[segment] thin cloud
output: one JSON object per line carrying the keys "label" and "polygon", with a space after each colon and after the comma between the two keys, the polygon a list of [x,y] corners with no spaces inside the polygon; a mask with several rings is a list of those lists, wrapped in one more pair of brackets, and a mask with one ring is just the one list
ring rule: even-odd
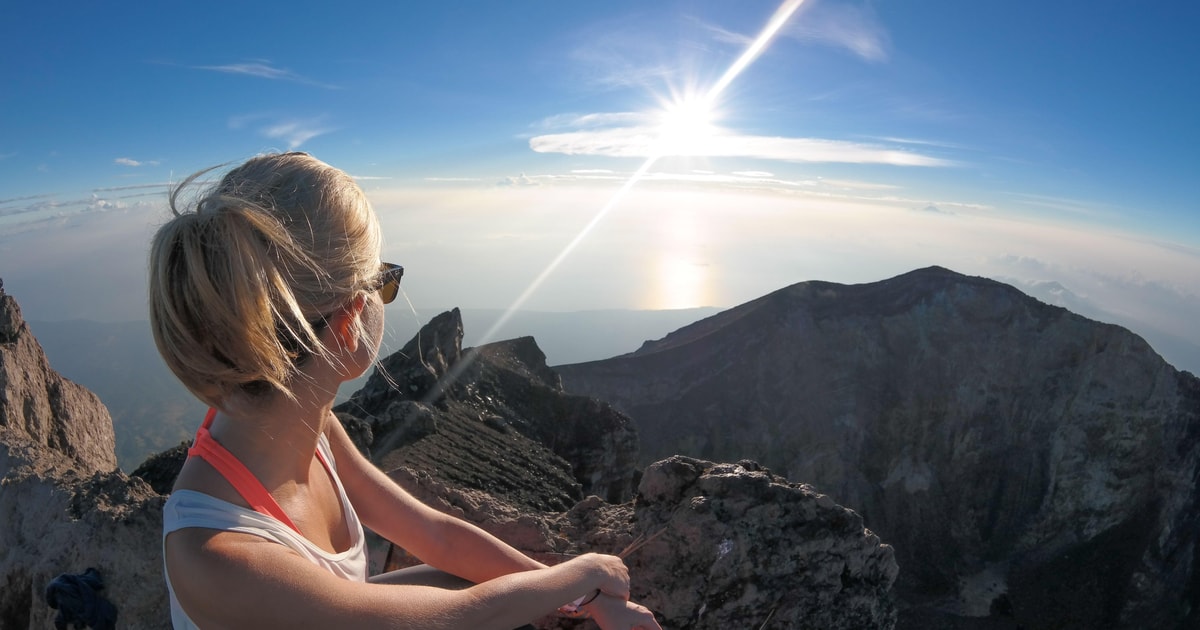
{"label": "thin cloud", "polygon": [[515,177],[511,176],[506,177],[498,182],[497,181],[497,186],[518,187],[540,186],[540,182],[535,179],[528,176],[524,173],[519,174],[521,175]]}
{"label": "thin cloud", "polygon": [[1008,195],[1024,205],[1045,209],[1053,210],[1073,215],[1089,217],[1103,217],[1111,215],[1111,213],[1097,208],[1097,203],[1067,198],[1014,192],[1009,192]]}
{"label": "thin cloud", "polygon": [[953,216],[955,213],[934,203],[930,203],[917,211],[934,214],[949,215]]}
{"label": "thin cloud", "polygon": [[207,65],[189,66],[195,69],[262,78],[272,80],[284,81],[328,89],[341,89],[337,86],[313,80],[286,69],[276,67],[266,60],[255,60],[247,62],[218,65]]}
{"label": "thin cloud", "polygon": [[822,178],[820,181],[823,185],[844,189],[886,190],[895,189],[900,188],[892,184],[887,184],[875,182],[869,182],[857,180],[837,179]]}
{"label": "thin cloud", "polygon": [[732,173],[734,175],[753,178],[769,178],[774,177],[774,174],[766,171],[736,171]]}
{"label": "thin cloud", "polygon": [[754,40],[755,37],[731,31],[715,25],[696,19],[693,20],[711,34],[713,39],[720,43],[734,45],[740,47],[744,47],[750,45]]}
{"label": "thin cloud", "polygon": [[135,159],[124,157],[119,157],[114,160],[115,164],[132,167],[149,166],[155,166],[160,165],[158,161],[135,160]]}
{"label": "thin cloud", "polygon": [[874,12],[868,8],[842,4],[814,3],[799,9],[802,13],[794,18],[785,32],[800,41],[808,41],[846,50],[867,61],[874,62],[884,62],[889,58],[890,38]]}
{"label": "thin cloud", "polygon": [[655,127],[632,126],[541,135],[530,139],[530,148],[537,153],[558,153],[570,155],[592,155],[647,158],[653,155],[684,155],[694,157],[735,157],[811,163],[845,163],[940,167],[954,165],[950,161],[916,152],[872,144],[815,138],[797,138],[745,135],[725,130],[714,130],[710,136],[700,139],[688,139],[686,145],[661,144],[660,131]]}
{"label": "thin cloud", "polygon": [[594,24],[578,32],[573,40],[581,43],[568,54],[574,65],[573,75],[592,87],[604,90],[634,87],[642,88],[659,87],[679,71],[675,64],[661,61],[676,56],[667,43],[644,22],[632,18],[627,20],[607,21]]}
{"label": "thin cloud", "polygon": [[960,144],[934,140],[921,139],[890,136],[881,136],[879,137],[868,137],[868,138],[884,142],[909,145],[926,146],[953,149],[965,149],[966,147]]}
{"label": "thin cloud", "polygon": [[140,184],[119,186],[107,187],[103,187],[91,188],[92,192],[104,192],[121,191],[141,189],[158,189],[170,187],[170,183],[151,183],[149,184]]}
{"label": "thin cloud", "polygon": [[313,138],[335,131],[336,127],[328,125],[325,116],[318,116],[306,118],[283,117],[267,113],[253,113],[231,117],[228,124],[231,129],[238,129],[249,126],[253,123],[258,125],[258,130],[260,134],[268,138],[287,142],[289,150],[294,150]]}
{"label": "thin cloud", "polygon": [[634,125],[647,123],[652,118],[647,114],[632,112],[611,112],[607,113],[595,113],[583,114],[573,113],[561,114],[548,117],[539,122],[535,127],[545,130],[594,128],[618,125]]}
{"label": "thin cloud", "polygon": [[[286,142],[289,150],[295,150],[305,143],[314,138],[335,131],[334,127],[327,125],[324,117],[301,119],[285,119],[276,121],[259,128],[259,133],[265,137]],[[241,122],[230,121],[231,127],[237,128],[244,124],[244,117]]]}
{"label": "thin cloud", "polygon": [[35,195],[31,195],[8,198],[0,199],[0,205],[22,201],[26,201],[40,199],[45,199],[54,197],[54,194],[37,194]]}
{"label": "thin cloud", "polygon": [[133,194],[116,196],[115,199],[131,199],[149,197],[162,198],[165,191],[158,191],[156,192],[145,192]]}

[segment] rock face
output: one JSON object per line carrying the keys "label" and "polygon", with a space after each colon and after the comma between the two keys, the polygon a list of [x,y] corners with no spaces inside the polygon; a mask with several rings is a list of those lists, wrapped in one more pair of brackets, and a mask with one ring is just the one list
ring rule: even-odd
{"label": "rock face", "polygon": [[[75,460],[81,469],[94,472],[110,472],[116,468],[115,443],[111,418],[108,411],[96,396],[86,389],[61,377],[50,366],[40,345],[29,331],[16,301],[5,293],[0,281],[0,428],[12,435],[22,436],[37,444],[61,453]],[[56,422],[56,418],[70,418],[71,422]]]}
{"label": "rock face", "polygon": [[651,465],[642,477],[635,512],[638,533],[646,543],[629,558],[630,567],[645,584],[644,603],[662,614],[670,628],[890,628],[896,617],[889,593],[898,571],[892,548],[863,527],[862,517],[805,485],[792,484],[749,461],[733,464],[717,464],[677,456]]}
{"label": "rock face", "polygon": [[936,627],[931,620],[989,616],[1029,628],[1200,627],[1200,577],[1196,573],[1200,525],[1200,381],[1167,365],[1138,337],[1121,328],[1091,321],[1029,298],[1007,285],[931,267],[880,283],[847,286],[813,281],[792,286],[682,329],[631,354],[604,361],[556,367],[568,391],[604,399],[636,419],[646,459],[679,453],[726,461],[749,457],[811,484],[864,514],[867,525],[895,546],[902,571],[896,587],[903,598],[902,627]]}
{"label": "rock face", "polygon": [[102,594],[119,608],[119,628],[169,628],[166,589],[162,586],[161,527],[162,498],[140,479],[127,477],[116,468],[112,424],[107,411],[93,394],[55,374],[25,325],[15,301],[0,292],[0,481],[0,629],[52,628],[55,613],[42,598],[45,587],[57,574],[82,572],[90,566],[99,570],[107,586]]}
{"label": "rock face", "polygon": [[[643,476],[634,502],[614,506],[592,496],[563,513],[530,513],[475,490],[447,486],[428,475],[401,467],[392,476],[425,502],[473,522],[544,562],[554,563],[572,555],[593,551],[623,555],[632,573],[631,596],[658,613],[663,629],[781,628],[823,630],[889,629],[895,626],[896,614],[889,592],[898,570],[892,549],[862,527],[861,517],[805,485],[791,484],[751,462],[720,464],[677,456],[651,465]],[[577,622],[548,617],[535,624],[543,630],[580,627]]]}
{"label": "rock face", "polygon": [[586,495],[597,495],[615,503],[633,496],[638,440],[630,419],[591,399],[563,393],[556,374],[547,368],[544,356],[530,337],[495,343],[465,351],[461,349],[463,330],[458,309],[434,317],[404,349],[384,359],[365,387],[335,409],[382,469],[389,470],[405,465],[428,472],[446,482],[488,491],[514,503],[537,509],[564,510]]}

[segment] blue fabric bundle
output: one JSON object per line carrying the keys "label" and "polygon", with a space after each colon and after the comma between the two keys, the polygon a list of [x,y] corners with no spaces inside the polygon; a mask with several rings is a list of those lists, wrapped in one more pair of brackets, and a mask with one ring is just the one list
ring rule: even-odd
{"label": "blue fabric bundle", "polygon": [[62,574],[53,579],[45,588],[45,598],[50,607],[59,611],[55,618],[55,627],[59,630],[65,630],[70,627],[85,627],[97,630],[115,630],[117,611],[116,607],[99,593],[104,587],[102,576],[95,568],[89,568],[82,574]]}

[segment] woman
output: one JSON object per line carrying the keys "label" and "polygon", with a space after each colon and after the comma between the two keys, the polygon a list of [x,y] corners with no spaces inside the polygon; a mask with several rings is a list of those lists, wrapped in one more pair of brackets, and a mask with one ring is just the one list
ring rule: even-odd
{"label": "woman", "polygon": [[[375,361],[383,331],[383,305],[395,297],[403,268],[380,262],[380,225],[362,191],[348,175],[300,152],[257,157],[234,169],[183,213],[179,194],[204,172],[194,175],[171,193],[172,219],[155,235],[150,258],[150,311],[156,345],[168,365],[189,390],[212,407],[163,511],[165,569],[175,628],[513,628],[566,605],[575,614],[589,614],[603,629],[660,628],[648,610],[628,600],[630,578],[621,559],[591,553],[548,568],[475,527],[424,506],[359,454],[331,410],[338,385],[364,373]],[[468,585],[460,590],[394,582],[397,576],[368,579],[362,529],[364,525]]]}

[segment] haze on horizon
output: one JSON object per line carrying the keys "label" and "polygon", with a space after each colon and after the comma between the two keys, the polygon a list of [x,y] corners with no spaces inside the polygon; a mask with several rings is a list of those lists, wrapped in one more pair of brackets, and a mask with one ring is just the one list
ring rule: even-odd
{"label": "haze on horizon", "polygon": [[167,184],[199,169],[271,150],[305,150],[357,176],[380,213],[386,236],[384,258],[406,265],[405,292],[418,307],[506,308],[513,304],[652,154],[662,155],[529,296],[524,309],[554,311],[732,306],[802,280],[869,283],[932,264],[1002,280],[1090,316],[1120,323],[1162,344],[1200,349],[1200,217],[1194,148],[1200,142],[1198,4],[1174,1],[1138,6],[1104,0],[1079,8],[1024,1],[989,6],[934,0],[918,3],[806,0],[759,56],[706,108],[702,97],[759,34],[779,4],[714,2],[413,5],[371,4],[337,14],[316,3],[138,7],[80,6],[68,13],[33,3],[12,8],[0,35],[4,92],[0,97],[0,278],[31,320],[145,319],[145,256],[152,229],[164,220]]}

